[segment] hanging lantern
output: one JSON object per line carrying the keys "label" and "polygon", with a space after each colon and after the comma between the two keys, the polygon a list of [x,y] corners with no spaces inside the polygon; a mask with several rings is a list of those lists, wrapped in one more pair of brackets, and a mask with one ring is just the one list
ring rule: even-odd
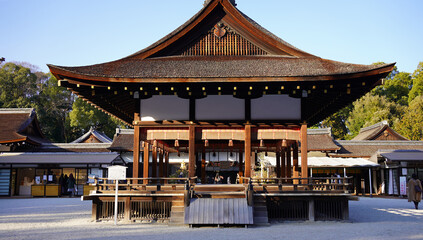
{"label": "hanging lantern", "polygon": [[208,147],[209,146],[209,142],[206,138],[205,143],[205,147]]}
{"label": "hanging lantern", "polygon": [[228,146],[231,147],[233,147],[233,140],[231,140],[233,139],[229,140]]}
{"label": "hanging lantern", "polygon": [[157,140],[154,140],[153,143],[154,146],[157,146]]}
{"label": "hanging lantern", "polygon": [[262,138],[260,141],[260,147],[264,147],[264,142]]}
{"label": "hanging lantern", "polygon": [[179,142],[177,138],[175,141],[175,142],[174,146],[177,147],[179,147]]}

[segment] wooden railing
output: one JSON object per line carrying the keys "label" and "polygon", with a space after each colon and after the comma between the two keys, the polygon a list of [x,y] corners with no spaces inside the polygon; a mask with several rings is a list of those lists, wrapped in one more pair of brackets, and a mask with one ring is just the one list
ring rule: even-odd
{"label": "wooden railing", "polygon": [[243,182],[251,184],[254,186],[262,186],[277,185],[282,192],[284,188],[289,189],[290,186],[293,191],[318,191],[320,192],[325,191],[329,191],[349,193],[352,191],[352,181],[353,177],[321,177],[299,178],[253,178],[239,177]]}
{"label": "wooden railing", "polygon": [[[191,182],[198,177],[188,178],[169,178],[157,177],[155,178],[126,178],[126,180],[118,180],[118,186],[119,190],[128,191],[146,190],[147,192],[149,187],[155,187],[155,191],[160,191],[161,186],[167,186],[172,190],[176,190],[176,185],[180,186],[182,185],[186,189],[191,188]],[[88,177],[95,182],[90,184],[95,187],[96,192],[110,191],[114,191],[116,188],[116,180],[109,180],[108,178]]]}
{"label": "wooden railing", "polygon": [[[278,191],[290,191],[299,192],[304,191],[327,192],[337,192],[350,193],[352,186],[351,181],[353,177],[322,177],[300,178],[252,178],[240,177],[239,180],[244,183],[250,185],[251,191],[259,191],[258,185],[259,186],[273,192]],[[191,190],[195,184],[194,182],[198,177],[188,178],[170,178],[156,177],[154,178],[128,178],[125,180],[119,180],[118,189],[126,192],[139,191],[152,191],[157,192],[161,191],[184,190]],[[114,191],[116,187],[116,181],[105,178],[89,177],[95,181],[91,185],[95,187],[96,192]],[[247,190],[249,186],[245,186]]]}

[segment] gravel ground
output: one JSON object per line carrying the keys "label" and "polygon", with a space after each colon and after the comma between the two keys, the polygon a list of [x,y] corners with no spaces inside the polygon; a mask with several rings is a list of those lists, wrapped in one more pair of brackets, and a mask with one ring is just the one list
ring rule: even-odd
{"label": "gravel ground", "polygon": [[0,239],[102,239],[106,238],[125,239],[146,239],[150,240],[161,239],[229,239],[233,240],[238,239],[340,239],[423,239],[423,210],[415,210],[412,203],[408,203],[406,199],[366,198],[350,202],[350,222],[288,222],[278,223],[263,227],[239,228],[215,228],[211,227],[197,228],[189,228],[185,226],[169,226],[161,224],[120,223],[116,227],[112,222],[91,222],[91,201],[82,201],[78,198],[35,198],[33,199],[0,199]]}

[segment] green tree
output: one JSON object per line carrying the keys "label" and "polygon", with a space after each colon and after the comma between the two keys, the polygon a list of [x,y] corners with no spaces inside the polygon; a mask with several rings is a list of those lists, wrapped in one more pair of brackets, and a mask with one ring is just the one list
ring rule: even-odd
{"label": "green tree", "polygon": [[116,127],[126,127],[120,121],[116,120],[102,112],[98,110],[84,101],[80,98],[76,98],[72,106],[72,110],[69,114],[67,122],[68,126],[68,132],[67,141],[72,141],[79,137],[86,132],[89,131],[90,127],[94,127],[97,131],[104,132],[107,136],[111,137],[114,135]]}
{"label": "green tree", "polygon": [[364,96],[358,100],[353,103],[353,109],[349,116],[346,124],[350,132],[349,138],[356,136],[361,128],[369,126],[384,120],[387,120],[391,126],[395,126],[400,120],[405,108],[404,106],[388,100],[385,96],[374,95],[369,93]]}
{"label": "green tree", "polygon": [[403,117],[398,125],[397,130],[401,134],[411,140],[423,140],[423,96],[418,96],[411,101],[409,106]]}
{"label": "green tree", "polygon": [[26,108],[33,107],[38,91],[36,82],[37,76],[28,68],[9,62],[9,63],[4,64],[0,70],[0,106],[6,108]]}
{"label": "green tree", "polygon": [[412,78],[413,76],[413,85],[409,93],[408,100],[408,101],[411,105],[411,102],[417,97],[423,95],[423,62],[420,62],[417,68],[414,72]]}
{"label": "green tree", "polygon": [[391,79],[386,79],[385,84],[374,89],[373,93],[387,98],[387,100],[395,102],[404,106],[408,105],[408,98],[409,92],[413,84],[413,81],[410,74],[405,72],[399,72]]}
{"label": "green tree", "polygon": [[73,101],[73,95],[63,87],[58,86],[56,78],[51,74],[38,73],[39,79],[39,88],[40,90],[38,98],[36,100],[36,107],[35,107],[42,131],[47,138],[54,142],[64,142],[66,139],[66,125],[65,127],[66,117],[71,109]]}
{"label": "green tree", "polygon": [[332,130],[333,137],[336,139],[343,139],[347,136],[349,132],[347,127],[346,124],[348,118],[353,107],[352,103],[332,115],[321,122],[320,126],[325,128],[330,127]]}

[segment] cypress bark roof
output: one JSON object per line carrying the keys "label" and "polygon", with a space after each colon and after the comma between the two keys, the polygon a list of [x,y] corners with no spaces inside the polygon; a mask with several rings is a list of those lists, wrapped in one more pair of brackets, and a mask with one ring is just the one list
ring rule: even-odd
{"label": "cypress bark roof", "polygon": [[[138,91],[143,91],[142,98],[148,98],[156,94],[171,95],[176,94],[183,98],[197,99],[203,97],[203,93],[198,91],[187,92],[181,89],[194,89],[201,84],[209,84],[207,89],[217,89],[214,84],[227,84],[222,87],[222,95],[232,95],[234,87],[238,87],[237,98],[254,98],[264,94],[284,94],[303,99],[301,120],[312,125],[322,120],[339,109],[354,101],[369,91],[391,72],[395,64],[373,65],[363,65],[338,62],[318,57],[294,47],[268,31],[237,9],[231,0],[211,0],[205,2],[203,9],[181,26],[163,38],[144,49],[124,58],[115,61],[88,66],[72,67],[49,65],[50,70],[62,86],[66,87],[85,100],[106,112],[120,119],[129,125],[133,125],[134,107],[132,103],[135,96],[141,96]],[[251,93],[245,86],[235,86],[235,84],[248,84],[255,87]],[[206,94],[215,95],[219,93],[210,91]],[[175,86],[175,92],[169,90]]]}
{"label": "cypress bark roof", "polygon": [[90,77],[113,78],[124,82],[126,78],[130,78],[140,82],[149,82],[153,79],[182,78],[203,78],[199,81],[204,82],[211,81],[206,78],[248,78],[261,77],[266,78],[270,77],[274,78],[295,77],[312,77],[313,80],[335,75],[351,75],[389,67],[389,64],[381,65],[364,65],[344,63],[318,58],[299,58],[288,56],[173,56],[140,60],[136,59],[129,59],[101,64],[79,67],[64,67],[54,66],[56,71],[62,73],[66,72],[81,76]]}
{"label": "cypress bark roof", "polygon": [[45,139],[39,127],[35,111],[31,108],[0,108],[0,144],[27,143],[35,145],[40,145],[38,144],[49,142],[47,139]]}
{"label": "cypress bark roof", "polygon": [[382,139],[379,138],[386,138],[384,140],[409,140],[392,129],[387,121],[384,121],[377,123],[368,127],[360,129],[360,131],[358,135],[351,140],[382,140]]}

